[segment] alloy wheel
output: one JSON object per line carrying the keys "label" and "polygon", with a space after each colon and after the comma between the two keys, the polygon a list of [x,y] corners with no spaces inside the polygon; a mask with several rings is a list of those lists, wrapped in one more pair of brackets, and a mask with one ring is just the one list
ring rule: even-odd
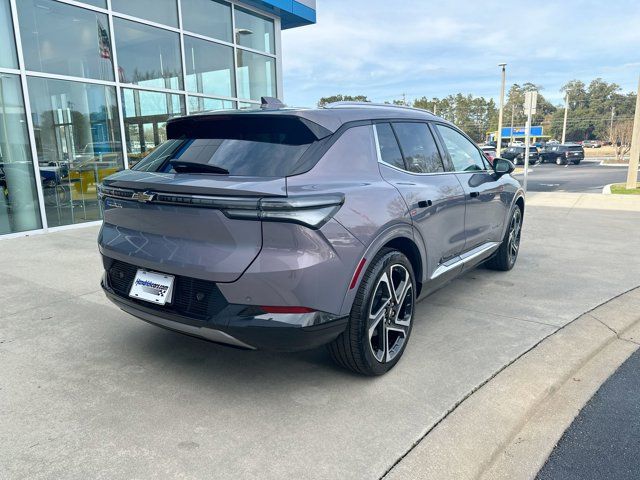
{"label": "alloy wheel", "polygon": [[406,268],[400,264],[391,264],[381,275],[374,289],[369,309],[368,328],[368,334],[369,346],[374,357],[381,363],[391,362],[402,350],[409,334],[414,307],[412,277]]}
{"label": "alloy wheel", "polygon": [[507,251],[510,264],[516,263],[515,262],[518,254],[520,242],[522,223],[522,214],[519,208],[516,208],[512,217],[509,228],[508,245],[508,251]]}

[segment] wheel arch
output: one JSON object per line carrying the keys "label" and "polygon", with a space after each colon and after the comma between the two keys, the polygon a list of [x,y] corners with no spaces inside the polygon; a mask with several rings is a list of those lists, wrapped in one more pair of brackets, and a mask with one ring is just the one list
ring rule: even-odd
{"label": "wheel arch", "polygon": [[341,311],[342,314],[349,314],[356,294],[362,282],[363,274],[370,266],[377,253],[384,248],[394,248],[406,255],[410,262],[413,268],[416,281],[416,294],[419,295],[423,284],[425,270],[427,263],[427,253],[425,247],[416,242],[416,235],[419,235],[412,224],[406,223],[391,226],[380,233],[369,245],[366,249],[362,257],[366,260],[358,275],[357,281],[354,286],[347,291],[343,300]]}

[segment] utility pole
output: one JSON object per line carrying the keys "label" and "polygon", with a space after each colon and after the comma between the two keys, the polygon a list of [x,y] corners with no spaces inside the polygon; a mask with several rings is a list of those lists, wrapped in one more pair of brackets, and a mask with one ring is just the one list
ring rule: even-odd
{"label": "utility pole", "polygon": [[537,101],[537,91],[527,91],[525,94],[524,112],[527,116],[525,128],[525,146],[524,167],[523,188],[525,192],[527,191],[530,145],[530,135],[532,119],[532,115],[536,113]]}
{"label": "utility pole", "polygon": [[626,185],[626,189],[633,189],[637,188],[638,171],[640,152],[640,78],[639,81],[635,109],[633,130],[632,139],[629,162],[627,180]]}
{"label": "utility pole", "polygon": [[515,107],[515,104],[513,104],[512,107],[511,123],[510,130],[510,145],[512,145],[514,140],[514,135],[513,131],[514,127]]}
{"label": "utility pole", "polygon": [[498,131],[497,140],[496,152],[499,158],[500,154],[502,145],[502,129],[503,121],[504,99],[505,93],[506,71],[506,63],[502,63],[497,66],[501,67],[501,87],[499,103]]}
{"label": "utility pole", "polygon": [[433,110],[433,114],[437,116],[437,102],[434,102]]}
{"label": "utility pole", "polygon": [[563,127],[561,143],[564,144],[566,139],[566,129],[568,112],[568,108],[569,96],[568,92],[566,92],[565,99],[565,107],[564,116]]}
{"label": "utility pole", "polygon": [[613,124],[615,113],[615,106],[612,106],[611,112],[610,127],[610,135],[609,140],[613,145]]}
{"label": "utility pole", "polygon": [[406,94],[404,93],[402,94],[403,100],[403,105],[406,106],[407,106],[406,98]]}

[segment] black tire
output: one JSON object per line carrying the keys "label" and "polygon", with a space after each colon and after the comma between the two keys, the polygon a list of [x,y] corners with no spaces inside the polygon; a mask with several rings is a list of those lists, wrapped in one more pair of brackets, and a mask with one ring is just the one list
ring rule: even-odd
{"label": "black tire", "polygon": [[[371,376],[381,375],[392,369],[401,358],[410,337],[413,323],[416,295],[416,286],[414,273],[411,264],[405,255],[397,250],[385,248],[376,255],[364,275],[353,303],[348,324],[344,332],[328,346],[329,351],[336,363],[359,374]],[[387,289],[389,299],[385,301],[385,274],[396,292],[402,285],[399,295]],[[401,278],[405,273],[410,283],[404,285]],[[396,280],[401,281],[396,288]],[[379,317],[377,321],[371,317]]]}
{"label": "black tire", "polygon": [[556,165],[564,165],[565,162],[563,158],[561,157],[557,157],[556,160]]}
{"label": "black tire", "polygon": [[[509,218],[509,224],[502,242],[495,255],[484,264],[490,269],[501,271],[508,271],[512,269],[516,262],[519,251],[522,224],[523,216],[520,207],[516,205]],[[515,227],[515,235],[512,237],[513,232]]]}
{"label": "black tire", "polygon": [[577,161],[573,161],[571,162],[575,165],[579,165],[581,161],[582,160],[575,160]]}
{"label": "black tire", "polygon": [[515,166],[519,165],[519,161],[518,157],[514,157],[513,159],[513,163]]}

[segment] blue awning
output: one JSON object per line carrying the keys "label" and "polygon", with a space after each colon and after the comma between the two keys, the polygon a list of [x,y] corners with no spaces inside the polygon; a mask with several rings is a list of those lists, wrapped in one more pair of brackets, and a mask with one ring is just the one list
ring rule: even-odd
{"label": "blue awning", "polygon": [[315,0],[245,0],[246,3],[266,12],[279,16],[281,20],[282,29],[292,28],[316,23],[316,4]]}

